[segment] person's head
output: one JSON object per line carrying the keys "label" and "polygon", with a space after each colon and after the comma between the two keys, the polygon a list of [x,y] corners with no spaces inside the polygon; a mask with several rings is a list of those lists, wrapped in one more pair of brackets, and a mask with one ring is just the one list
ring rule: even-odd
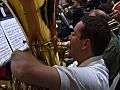
{"label": "person's head", "polygon": [[[103,11],[99,9],[95,9],[97,10],[92,10],[89,14],[89,16],[98,16],[103,18],[107,20],[108,22],[112,20],[112,18]],[[119,29],[117,29],[112,32],[118,37],[119,33]],[[115,28],[115,24],[112,24],[110,25],[111,29]],[[116,24],[116,26],[117,26],[117,25]]]}
{"label": "person's head", "polygon": [[95,10],[90,11],[89,16],[98,16],[103,18],[107,20],[108,21],[111,19],[105,12],[99,9],[95,9]]}
{"label": "person's head", "polygon": [[73,3],[74,1],[74,5],[72,5],[76,8],[80,6],[81,2],[81,0],[74,0]]}
{"label": "person's head", "polygon": [[[102,55],[109,42],[111,37],[110,34],[110,29],[108,24],[106,20],[101,18],[102,17],[87,16],[89,17],[83,17],[79,23],[78,22],[74,29],[74,34],[71,35],[69,39],[70,39],[71,44],[71,48],[70,53],[72,57],[80,63],[81,63],[85,60],[93,56],[95,56]],[[81,58],[81,62],[80,60]]]}
{"label": "person's head", "polygon": [[106,16],[107,15],[104,11],[97,9],[90,11],[89,16]]}

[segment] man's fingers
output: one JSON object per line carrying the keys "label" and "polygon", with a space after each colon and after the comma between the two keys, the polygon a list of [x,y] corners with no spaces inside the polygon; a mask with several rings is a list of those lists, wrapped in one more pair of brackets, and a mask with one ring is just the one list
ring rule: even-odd
{"label": "man's fingers", "polygon": [[15,50],[11,55],[11,57],[14,57],[16,53],[21,52],[23,51],[19,50]]}

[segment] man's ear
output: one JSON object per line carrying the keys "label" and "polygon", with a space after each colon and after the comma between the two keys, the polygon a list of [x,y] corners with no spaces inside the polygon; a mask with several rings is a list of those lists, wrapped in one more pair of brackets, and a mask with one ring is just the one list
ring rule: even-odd
{"label": "man's ear", "polygon": [[90,48],[91,46],[90,39],[83,39],[82,44],[83,48],[82,46],[82,49]]}

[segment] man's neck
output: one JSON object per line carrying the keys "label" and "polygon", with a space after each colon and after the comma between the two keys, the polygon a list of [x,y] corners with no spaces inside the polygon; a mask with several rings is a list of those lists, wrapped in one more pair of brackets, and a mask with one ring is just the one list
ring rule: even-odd
{"label": "man's neck", "polygon": [[76,59],[78,63],[78,65],[79,65],[86,60],[94,56],[93,54],[89,53],[83,53],[82,55],[77,57]]}

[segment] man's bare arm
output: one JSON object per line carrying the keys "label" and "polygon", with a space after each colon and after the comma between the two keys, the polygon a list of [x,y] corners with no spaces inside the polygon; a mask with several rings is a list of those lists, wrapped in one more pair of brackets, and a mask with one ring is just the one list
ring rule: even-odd
{"label": "man's bare arm", "polygon": [[28,84],[36,85],[39,86],[51,89],[52,90],[59,90],[60,88],[60,78],[58,73],[56,69],[56,68],[48,66],[45,65],[41,63],[29,52],[15,51],[17,52],[15,52],[12,54],[11,69],[14,76],[19,80]]}

